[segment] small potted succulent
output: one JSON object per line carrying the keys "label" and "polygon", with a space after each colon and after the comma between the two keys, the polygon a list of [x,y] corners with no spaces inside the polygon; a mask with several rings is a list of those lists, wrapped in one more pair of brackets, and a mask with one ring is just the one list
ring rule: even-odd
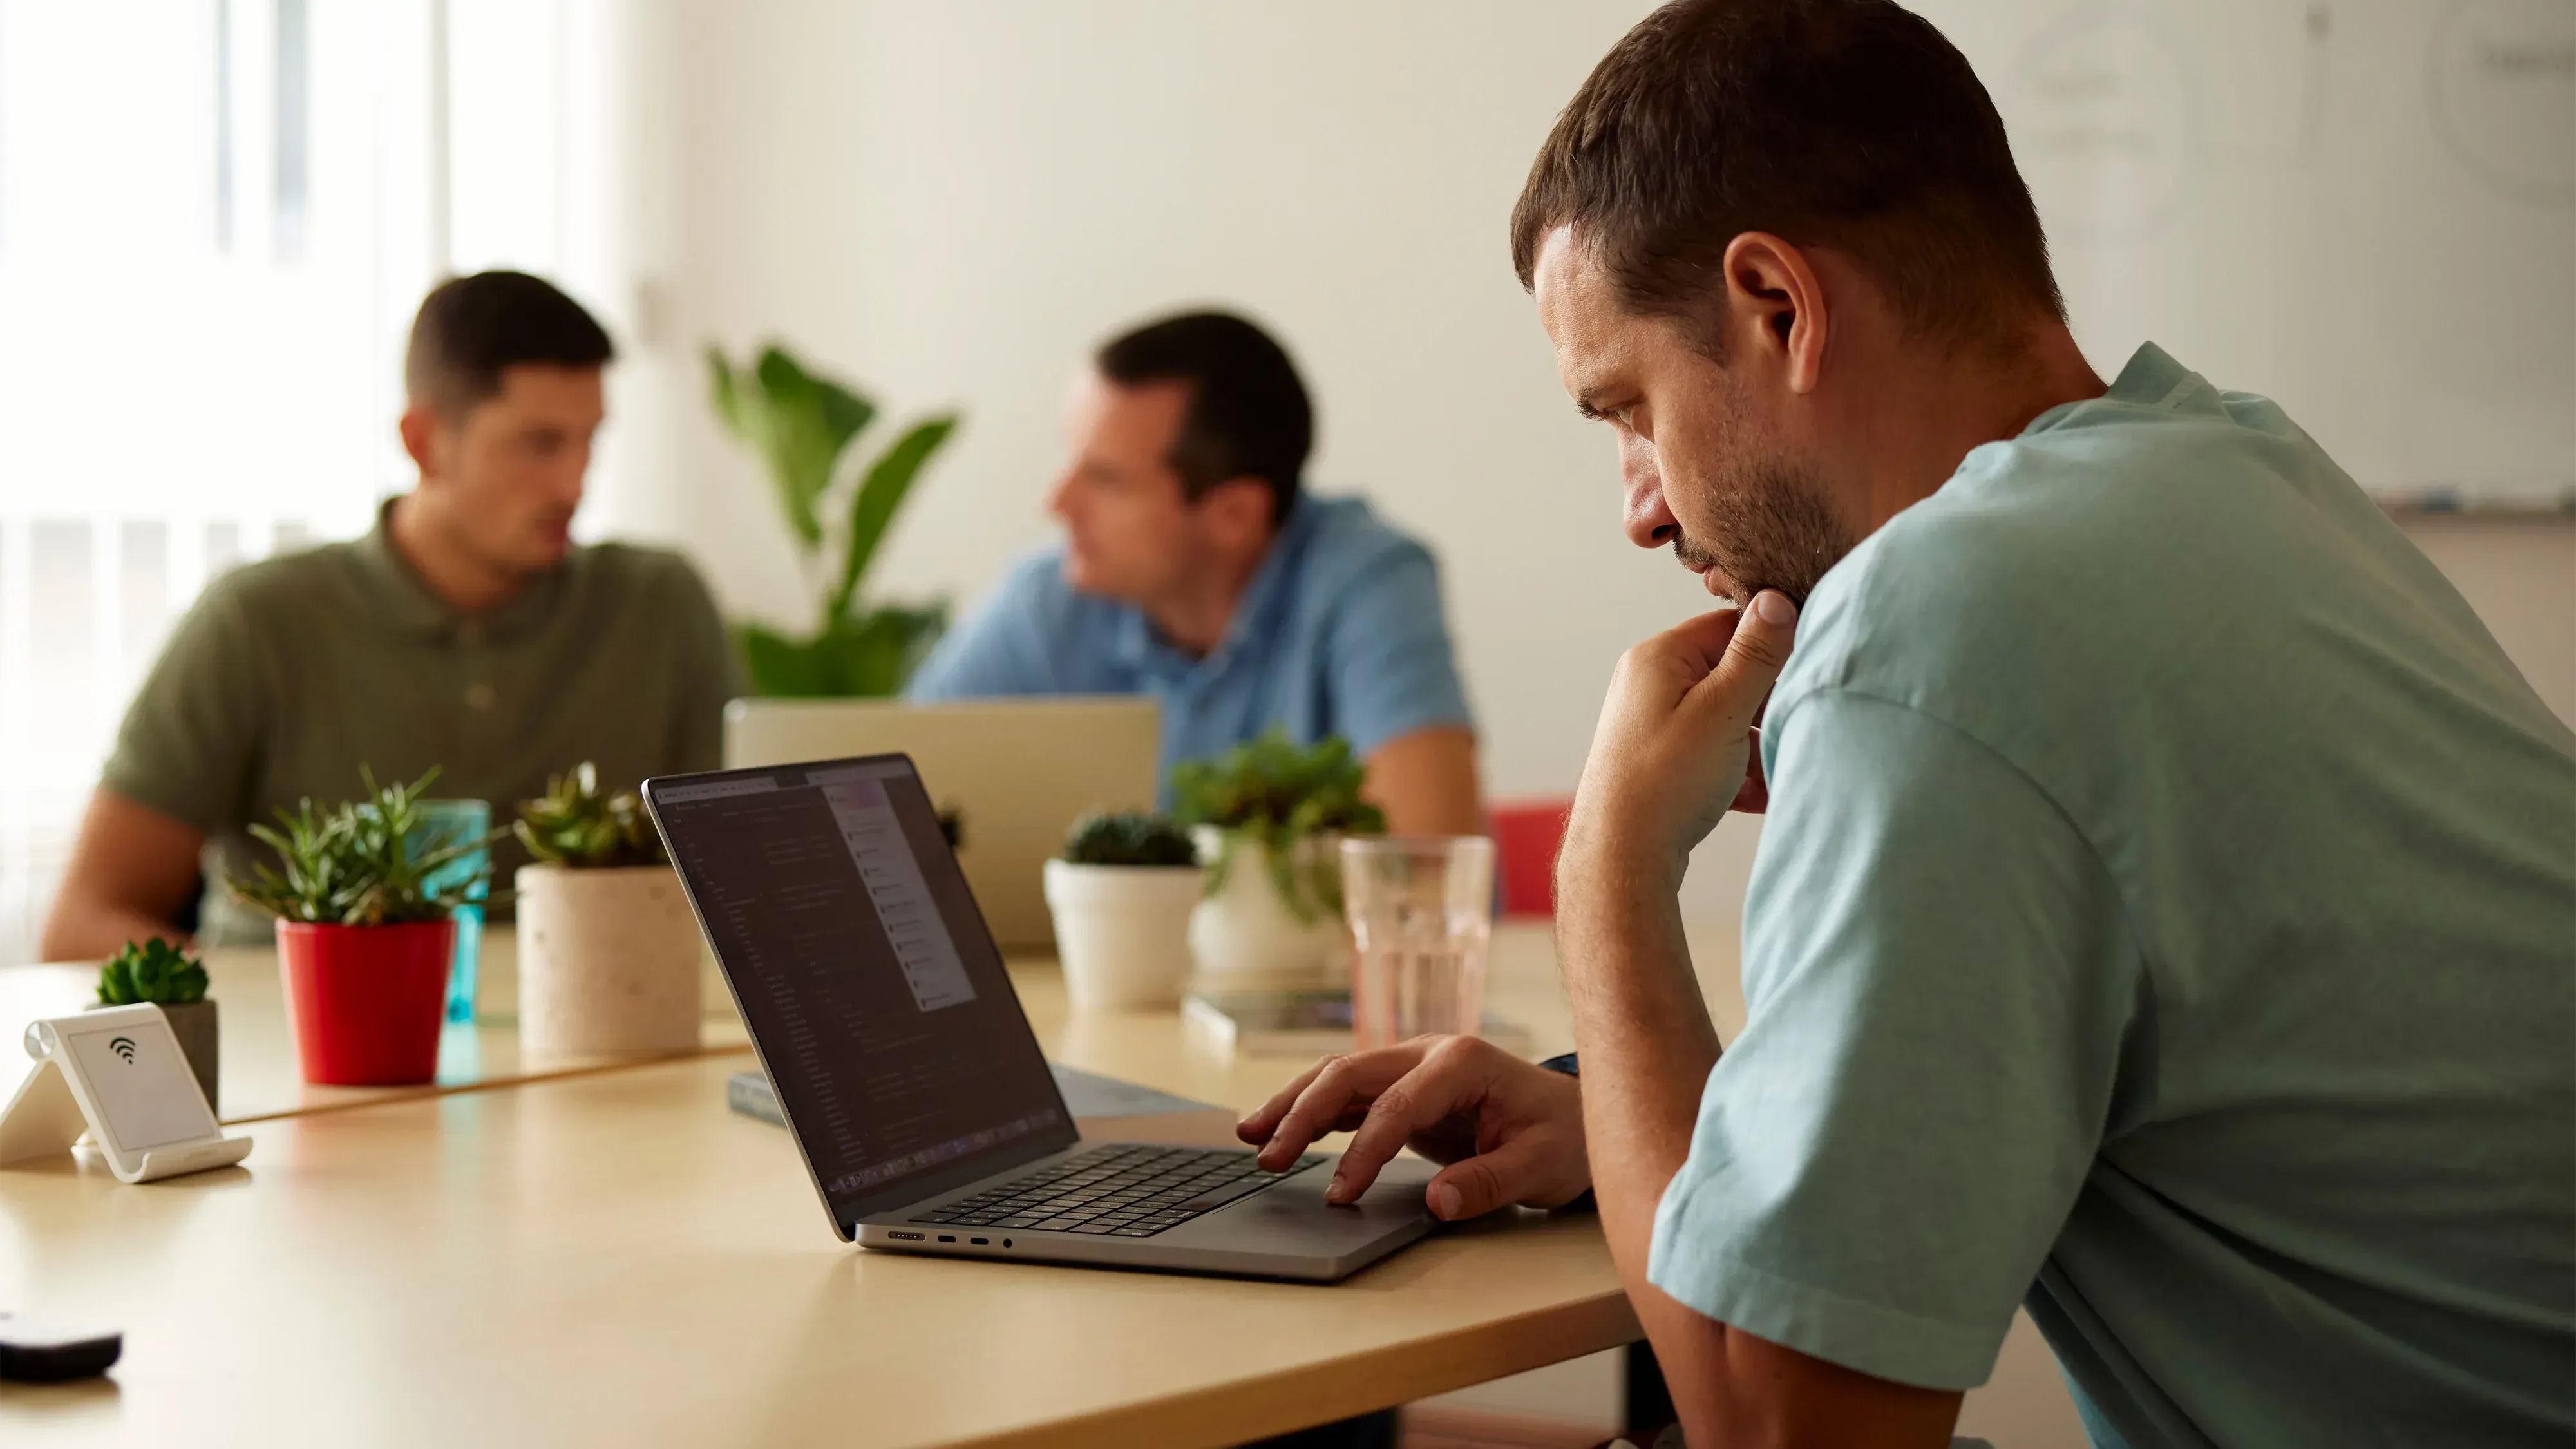
{"label": "small potted succulent", "polygon": [[1189,939],[1199,972],[1238,985],[1309,985],[1325,974],[1345,941],[1337,844],[1344,835],[1383,833],[1383,814],[1359,796],[1364,770],[1345,740],[1335,736],[1301,748],[1276,729],[1215,759],[1181,763],[1171,775],[1177,817],[1191,827],[1200,860],[1209,868],[1203,898],[1192,914]]}
{"label": "small potted succulent", "polygon": [[513,829],[535,860],[515,874],[521,1042],[530,1051],[572,1053],[673,1053],[697,1047],[702,1009],[699,931],[661,839],[639,796],[632,790],[602,793],[594,765],[586,761],[568,775],[552,777],[545,797],[522,803]]}
{"label": "small potted succulent", "polygon": [[167,940],[157,937],[129,943],[102,967],[94,1008],[149,1003],[160,1007],[211,1108],[217,1104],[219,1073],[218,1015],[216,1003],[207,999],[208,977],[204,966]]}
{"label": "small potted succulent", "polygon": [[361,771],[370,798],[320,810],[307,798],[294,813],[279,811],[281,829],[256,824],[250,830],[279,857],[228,883],[235,898],[274,917],[288,1018],[306,1082],[327,1085],[416,1085],[434,1080],[456,929],[453,913],[488,877],[488,870],[453,871],[449,865],[486,847],[481,838],[426,847],[422,806],[436,769],[411,784],[378,785],[371,772]]}
{"label": "small potted succulent", "polygon": [[1204,875],[1191,839],[1171,821],[1158,815],[1133,812],[1085,816],[1069,833],[1061,856],[1045,861],[1043,880],[1068,994],[1075,1008],[1166,1005],[1177,1002],[1190,972],[1189,920],[1202,892]]}

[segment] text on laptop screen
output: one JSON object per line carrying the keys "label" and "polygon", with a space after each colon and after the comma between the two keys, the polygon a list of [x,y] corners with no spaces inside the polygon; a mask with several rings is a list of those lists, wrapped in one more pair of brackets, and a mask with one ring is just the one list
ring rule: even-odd
{"label": "text on laptop screen", "polygon": [[833,1208],[881,1196],[911,1177],[965,1167],[1039,1134],[1070,1135],[1059,1096],[916,773],[897,759],[751,772],[655,786],[654,809],[790,1118]]}

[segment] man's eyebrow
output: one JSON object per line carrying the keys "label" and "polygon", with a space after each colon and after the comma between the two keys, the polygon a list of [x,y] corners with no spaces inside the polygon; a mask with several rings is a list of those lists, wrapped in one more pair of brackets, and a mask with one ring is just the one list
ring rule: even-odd
{"label": "man's eyebrow", "polygon": [[1579,414],[1586,420],[1599,421],[1606,417],[1605,412],[1596,405],[1595,398],[1599,395],[1597,389],[1586,389],[1577,396],[1575,405]]}

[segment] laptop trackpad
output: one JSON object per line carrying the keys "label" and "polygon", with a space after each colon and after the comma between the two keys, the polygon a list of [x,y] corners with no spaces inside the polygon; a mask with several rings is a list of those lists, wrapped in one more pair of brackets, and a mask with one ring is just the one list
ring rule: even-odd
{"label": "laptop trackpad", "polygon": [[1200,1233],[1257,1234],[1263,1243],[1293,1250],[1335,1251],[1338,1247],[1364,1244],[1430,1218],[1423,1199],[1426,1185],[1440,1169],[1435,1163],[1403,1156],[1387,1164],[1368,1191],[1353,1205],[1326,1204],[1323,1196],[1333,1177],[1331,1161],[1294,1175],[1278,1185],[1212,1213],[1169,1234],[1167,1240],[1184,1243],[1198,1240]]}

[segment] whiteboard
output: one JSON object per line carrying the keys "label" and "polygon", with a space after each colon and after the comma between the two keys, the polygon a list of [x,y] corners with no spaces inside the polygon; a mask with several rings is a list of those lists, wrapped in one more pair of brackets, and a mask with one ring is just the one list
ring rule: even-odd
{"label": "whiteboard", "polygon": [[2077,339],[2106,378],[2149,338],[2219,386],[2272,396],[2366,487],[2385,496],[2451,489],[2472,504],[2567,507],[2576,496],[2576,0],[1920,0],[1921,8],[1968,56],[1993,94],[2043,219]]}

